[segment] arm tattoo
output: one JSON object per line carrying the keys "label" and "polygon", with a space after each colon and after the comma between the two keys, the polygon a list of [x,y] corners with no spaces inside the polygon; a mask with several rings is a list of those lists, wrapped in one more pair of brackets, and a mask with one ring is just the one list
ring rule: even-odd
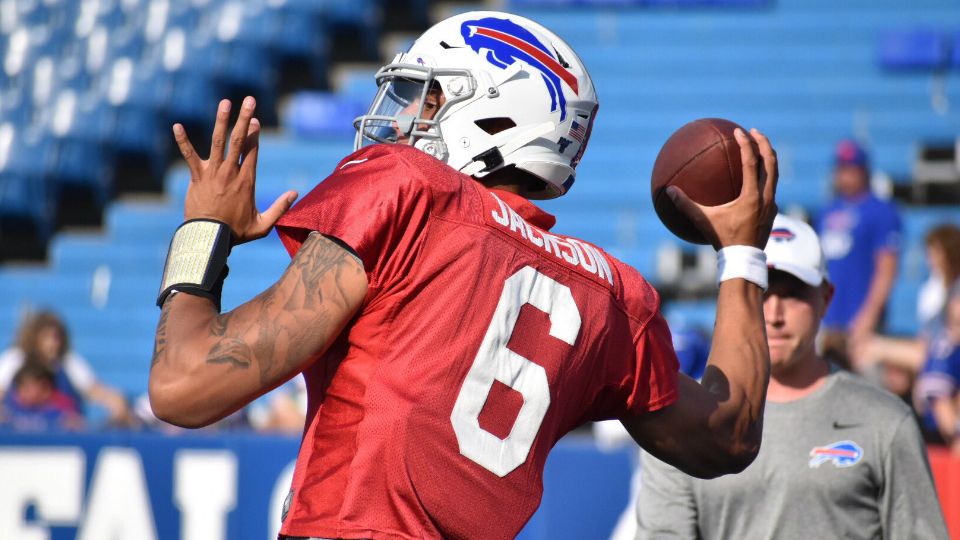
{"label": "arm tattoo", "polygon": [[213,364],[228,364],[234,367],[243,368],[248,368],[251,362],[252,354],[251,348],[242,340],[234,338],[220,340],[212,348],[207,358],[207,362]]}
{"label": "arm tattoo", "polygon": [[151,368],[155,365],[160,362],[166,349],[166,329],[169,316],[172,296],[168,296],[162,307],[161,315],[158,324],[155,339],[155,343],[153,355],[151,363]]}
{"label": "arm tattoo", "polygon": [[[211,334],[219,338],[208,354],[206,362],[246,369],[255,361],[259,369],[261,381],[268,383],[316,353],[316,340],[310,337],[330,332],[331,311],[345,308],[349,302],[343,287],[343,279],[347,273],[359,271],[352,255],[335,243],[318,233],[311,233],[279,282],[263,293],[254,302],[253,313],[246,313],[240,317],[235,317],[235,311],[218,316],[211,329]],[[256,342],[252,346],[244,340],[245,336],[256,336]],[[290,291],[285,298],[280,295],[281,290]],[[293,280],[292,292],[288,280]]]}

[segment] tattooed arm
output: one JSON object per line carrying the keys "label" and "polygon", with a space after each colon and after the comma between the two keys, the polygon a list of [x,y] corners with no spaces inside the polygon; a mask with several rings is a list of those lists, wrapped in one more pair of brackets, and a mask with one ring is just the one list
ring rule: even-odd
{"label": "tattooed arm", "polygon": [[187,294],[175,294],[164,303],[157,330],[149,386],[151,404],[156,415],[164,421],[186,427],[200,427],[217,421],[291,378],[326,350],[359,308],[367,289],[367,279],[361,263],[343,247],[318,233],[311,233],[279,281],[260,295],[230,312],[219,315],[211,300]]}

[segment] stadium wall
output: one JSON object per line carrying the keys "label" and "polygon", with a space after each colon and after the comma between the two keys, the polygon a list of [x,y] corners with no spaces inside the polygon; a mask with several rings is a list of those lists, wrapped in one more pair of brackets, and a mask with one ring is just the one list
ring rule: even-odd
{"label": "stadium wall", "polygon": [[[283,504],[291,479],[298,446],[297,438],[256,434],[191,433],[175,436],[147,433],[120,432],[95,434],[0,434],[0,539],[35,540],[95,540],[118,539],[158,540],[275,539]],[[518,538],[526,540],[605,538],[612,529],[628,497],[633,454],[630,450],[599,451],[590,439],[567,438],[550,455],[544,476],[545,492],[541,507]]]}

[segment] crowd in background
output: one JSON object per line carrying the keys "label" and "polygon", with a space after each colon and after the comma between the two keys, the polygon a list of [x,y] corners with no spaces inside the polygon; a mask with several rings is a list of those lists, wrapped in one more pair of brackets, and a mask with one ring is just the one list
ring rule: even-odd
{"label": "crowd in background", "polygon": [[[160,421],[154,416],[146,395],[128,396],[98,380],[94,371],[84,357],[70,347],[69,331],[56,312],[44,310],[29,314],[20,326],[15,344],[0,355],[0,429],[28,432],[64,430],[73,431],[102,428],[113,429],[146,429],[176,434],[182,429]],[[254,429],[260,431],[298,434],[302,431],[306,406],[304,385],[300,377],[272,392],[252,405],[225,418],[209,429],[217,430],[236,429]],[[99,416],[87,414],[90,407],[98,407],[105,412],[105,418],[96,425],[90,425],[86,418]]]}

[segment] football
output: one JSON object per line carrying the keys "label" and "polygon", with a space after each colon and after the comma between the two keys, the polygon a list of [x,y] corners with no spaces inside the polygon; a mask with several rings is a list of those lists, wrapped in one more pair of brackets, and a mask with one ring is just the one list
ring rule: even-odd
{"label": "football", "polygon": [[708,240],[701,234],[692,221],[676,207],[665,191],[670,184],[681,188],[693,201],[706,206],[717,206],[733,200],[739,196],[742,184],[742,170],[739,145],[734,136],[734,129],[741,126],[728,120],[715,118],[704,118],[687,123],[672,134],[662,147],[655,161],[651,181],[651,192],[655,210],[659,218],[672,233],[683,240],[697,244],[709,244]]}

